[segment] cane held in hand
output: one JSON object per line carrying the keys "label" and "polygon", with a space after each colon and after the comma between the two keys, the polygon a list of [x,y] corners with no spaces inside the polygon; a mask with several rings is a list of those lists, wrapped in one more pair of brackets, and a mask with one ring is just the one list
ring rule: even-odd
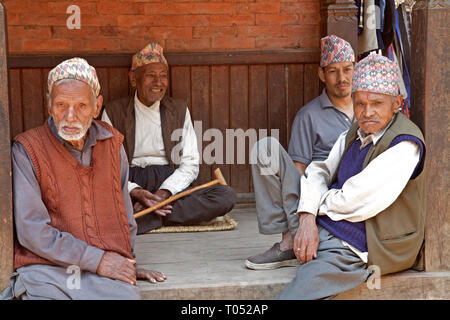
{"label": "cane held in hand", "polygon": [[167,199],[163,201],[158,204],[143,210],[133,215],[135,219],[140,217],[160,208],[165,206],[170,203],[176,200],[186,196],[197,190],[218,184],[224,185],[228,185],[227,184],[219,168],[213,171],[216,178],[215,180],[214,180],[199,186],[190,189],[170,197]]}

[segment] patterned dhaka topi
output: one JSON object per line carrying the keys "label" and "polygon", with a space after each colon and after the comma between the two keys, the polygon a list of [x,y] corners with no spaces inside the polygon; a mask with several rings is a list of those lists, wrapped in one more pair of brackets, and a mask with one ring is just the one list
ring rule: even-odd
{"label": "patterned dhaka topi", "polygon": [[352,92],[359,91],[378,93],[395,96],[399,95],[399,71],[397,63],[382,55],[371,53],[370,55],[358,62],[355,67],[352,82]]}
{"label": "patterned dhaka topi", "polygon": [[324,68],[328,65],[334,63],[347,62],[345,61],[355,62],[355,57],[354,52],[350,44],[345,40],[334,35],[330,35],[321,39],[321,54],[320,67]]}
{"label": "patterned dhaka topi", "polygon": [[87,83],[92,89],[97,98],[100,92],[100,86],[98,78],[96,72],[94,68],[88,64],[86,60],[81,58],[76,57],[62,62],[49,72],[48,79],[48,92],[51,93],[53,85],[58,81],[65,79],[72,79],[81,81]]}
{"label": "patterned dhaka topi", "polygon": [[163,54],[163,48],[159,45],[155,43],[150,43],[144,48],[139,52],[133,56],[132,60],[132,64],[131,71],[133,71],[139,67],[152,63],[161,63],[167,66],[169,66]]}

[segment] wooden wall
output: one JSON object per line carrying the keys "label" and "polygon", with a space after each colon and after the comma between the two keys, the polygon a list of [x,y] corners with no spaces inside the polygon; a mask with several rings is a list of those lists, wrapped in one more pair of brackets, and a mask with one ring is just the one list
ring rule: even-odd
{"label": "wooden wall", "polygon": [[[170,82],[169,95],[187,100],[193,121],[202,121],[202,132],[212,127],[222,131],[224,138],[226,129],[279,129],[279,138],[282,145],[286,147],[290,136],[290,129],[293,119],[300,108],[319,94],[320,86],[317,71],[319,56],[318,49],[305,50],[188,54],[166,54],[170,67]],[[46,81],[49,70],[68,57],[40,56],[13,56],[9,58],[11,98],[11,136],[42,124],[47,116],[45,101]],[[131,56],[122,55],[112,56],[84,56],[96,68],[102,88],[101,92],[106,102],[125,96],[132,92],[128,82],[128,73]],[[227,182],[239,193],[248,193],[253,191],[249,164],[246,160],[246,164],[234,165],[219,164]],[[198,183],[209,181],[212,177],[212,170],[216,168],[215,164],[209,166],[202,163]],[[250,146],[245,150],[247,159]],[[211,143],[204,141],[203,148]]]}

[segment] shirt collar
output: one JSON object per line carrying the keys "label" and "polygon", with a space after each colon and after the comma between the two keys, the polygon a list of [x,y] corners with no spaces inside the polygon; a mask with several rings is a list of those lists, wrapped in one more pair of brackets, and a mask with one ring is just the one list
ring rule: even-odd
{"label": "shirt collar", "polygon": [[[343,114],[347,117],[347,115],[340,109],[333,104],[329,98],[326,91],[326,89],[325,87],[322,91],[321,95],[319,96],[319,100],[322,108],[333,108],[337,110],[339,112]],[[355,117],[353,117],[352,122],[356,122]]]}
{"label": "shirt collar", "polygon": [[321,95],[319,97],[320,103],[322,107],[323,108],[332,107],[336,108],[330,100],[326,92],[326,91],[325,87],[322,91]]}
{"label": "shirt collar", "polygon": [[377,132],[371,134],[367,134],[362,131],[359,127],[357,131],[358,137],[359,138],[356,138],[361,140],[361,145],[360,149],[364,148],[366,146],[372,142],[375,146],[377,142],[378,142],[392,123],[394,119],[394,117],[388,124],[385,128]]}
{"label": "shirt collar", "polygon": [[137,95],[137,89],[135,92],[135,96],[134,98],[135,102],[135,106],[136,106],[144,110],[151,110],[159,112],[160,102],[161,101],[157,101],[155,102],[150,106],[148,106],[142,103],[139,99]]}
{"label": "shirt collar", "polygon": [[[87,136],[83,146],[83,150],[92,146],[96,145],[98,140],[104,140],[112,137],[114,134],[101,125],[95,120],[93,120],[90,127],[87,132]],[[53,135],[67,148],[71,148],[75,149],[73,146],[59,136],[53,117],[50,116],[48,119],[48,124]]]}

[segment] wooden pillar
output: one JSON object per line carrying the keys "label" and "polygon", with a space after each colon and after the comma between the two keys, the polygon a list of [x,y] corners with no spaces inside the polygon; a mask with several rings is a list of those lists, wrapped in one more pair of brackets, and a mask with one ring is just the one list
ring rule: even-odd
{"label": "wooden pillar", "polygon": [[356,15],[357,13],[357,8],[354,0],[325,0],[321,2],[321,35],[322,37],[333,34],[346,40],[350,43],[356,55],[357,51],[358,39],[357,30],[358,23]]}
{"label": "wooden pillar", "polygon": [[425,136],[427,152],[426,165],[427,174],[426,185],[426,204],[427,216],[425,236],[425,271],[439,271],[450,270],[450,226],[449,201],[450,197],[449,186],[449,134],[450,96],[448,88],[450,87],[450,53],[448,47],[450,39],[450,1],[420,0],[413,6],[412,19],[411,81],[412,85],[411,96],[411,119],[420,126]]}
{"label": "wooden pillar", "polygon": [[0,2],[0,292],[8,286],[10,277],[13,269],[13,231],[12,208],[12,195],[10,141],[9,108],[7,55],[6,20],[6,14],[3,6]]}

